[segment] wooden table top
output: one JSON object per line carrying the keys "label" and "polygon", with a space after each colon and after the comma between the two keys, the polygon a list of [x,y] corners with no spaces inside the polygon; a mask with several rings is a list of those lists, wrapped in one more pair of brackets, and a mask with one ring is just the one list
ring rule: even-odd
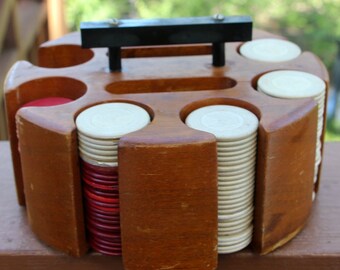
{"label": "wooden table top", "polygon": [[[262,256],[254,254],[248,249],[235,254],[219,256],[219,269],[273,269],[277,270],[284,269],[294,270],[309,269],[340,269],[340,160],[340,143],[325,143],[324,163],[319,194],[314,204],[312,214],[306,227],[297,237],[283,247],[268,255]],[[18,206],[16,198],[11,160],[10,156],[9,143],[1,140],[0,145],[0,270],[15,269],[47,269],[51,270],[56,269],[84,269],[111,269],[115,270],[122,269],[121,258],[109,257],[95,253],[91,253],[81,258],[74,258],[51,249],[37,240],[30,230],[27,221],[25,208]]]}

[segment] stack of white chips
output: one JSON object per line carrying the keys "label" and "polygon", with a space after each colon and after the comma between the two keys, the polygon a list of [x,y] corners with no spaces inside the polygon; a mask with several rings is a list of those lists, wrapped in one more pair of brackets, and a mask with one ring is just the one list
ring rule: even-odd
{"label": "stack of white chips", "polygon": [[116,102],[97,105],[83,111],[76,119],[76,125],[78,130],[79,148],[81,158],[90,164],[102,166],[118,166],[118,142],[121,136],[137,130],[141,129],[150,123],[150,116],[143,108],[129,103],[124,103]]}
{"label": "stack of white chips", "polygon": [[186,118],[186,123],[189,127],[214,134],[217,140],[218,182],[218,253],[230,253],[238,251],[249,245],[252,239],[253,225],[252,226],[253,215],[255,170],[257,141],[258,119],[254,114],[249,111],[239,107],[224,105],[214,105],[201,108],[194,111]]}
{"label": "stack of white chips", "polygon": [[240,54],[249,59],[265,62],[280,62],[289,61],[294,59],[298,57],[301,53],[301,49],[295,44],[291,42],[283,40],[277,39],[257,39],[259,40],[250,41],[243,44],[240,49]]}
{"label": "stack of white chips", "polygon": [[318,103],[318,120],[316,144],[316,151],[314,183],[317,179],[319,165],[321,162],[321,137],[323,129],[324,118],[326,86],[325,82],[316,76],[305,72],[290,70],[282,70],[268,73],[262,76],[258,81],[257,87],[258,91],[270,96],[279,98],[294,99],[312,97]]}

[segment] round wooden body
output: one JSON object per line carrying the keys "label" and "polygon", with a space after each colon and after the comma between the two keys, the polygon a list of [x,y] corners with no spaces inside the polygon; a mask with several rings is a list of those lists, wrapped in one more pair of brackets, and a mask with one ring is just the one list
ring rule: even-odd
{"label": "round wooden body", "polygon": [[[86,253],[88,246],[85,235],[84,219],[75,118],[81,111],[93,105],[108,102],[122,101],[140,105],[152,115],[152,123],[144,129],[122,137],[119,143],[119,172],[123,261],[127,269],[159,269],[176,265],[180,268],[215,269],[217,264],[217,161],[216,140],[213,135],[191,129],[182,122],[190,112],[199,107],[215,104],[225,104],[243,107],[255,113],[260,120],[256,172],[254,231],[252,245],[255,251],[264,254],[269,252],[289,241],[302,229],[308,218],[312,205],[312,193],[318,189],[318,181],[314,187],[315,142],[317,125],[317,104],[312,98],[287,100],[269,97],[255,90],[256,82],[260,75],[273,70],[288,69],[300,70],[314,74],[328,83],[327,71],[318,58],[311,53],[303,52],[296,60],[280,63],[268,63],[253,61],[243,57],[237,52],[241,43],[226,43],[226,66],[216,68],[211,65],[210,45],[148,47],[123,49],[123,68],[121,72],[108,72],[106,49],[81,49],[79,33],[72,33],[60,39],[43,44],[39,50],[40,66],[34,66],[24,60],[15,64],[9,73],[5,85],[7,114],[19,203],[26,206],[31,228],[41,240],[53,247],[76,256]],[[24,103],[48,96],[58,96],[74,99],[72,103],[51,107],[36,107],[20,108]],[[253,38],[279,37],[257,30]]]}

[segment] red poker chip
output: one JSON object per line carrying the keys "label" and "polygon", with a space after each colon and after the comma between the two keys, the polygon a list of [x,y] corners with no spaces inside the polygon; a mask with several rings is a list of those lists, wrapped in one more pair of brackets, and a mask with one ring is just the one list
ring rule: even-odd
{"label": "red poker chip", "polygon": [[96,237],[106,239],[106,240],[114,242],[119,243],[121,242],[121,238],[120,233],[110,233],[104,232],[100,230],[99,230],[91,225],[92,224],[87,224],[87,228],[88,230],[92,235],[92,236],[96,238]]}
{"label": "red poker chip", "polygon": [[110,190],[114,191],[117,190],[118,192],[118,185],[104,185],[95,183],[92,181],[84,177],[82,177],[83,181],[88,185],[89,185],[94,188],[101,190]]}
{"label": "red poker chip", "polygon": [[86,189],[84,189],[85,196],[94,200],[96,200],[100,202],[107,203],[119,204],[119,199],[117,198],[108,198],[100,196],[97,195],[91,192]]}
{"label": "red poker chip", "polygon": [[97,211],[101,211],[105,214],[106,213],[119,214],[120,210],[118,207],[109,207],[101,206],[97,204],[92,201],[88,200],[88,197],[86,200],[87,205],[93,209],[93,210]]}
{"label": "red poker chip", "polygon": [[99,238],[94,238],[90,236],[89,239],[90,242],[91,240],[96,242],[102,245],[108,246],[111,247],[121,248],[122,244],[120,243],[114,242]]}
{"label": "red poker chip", "polygon": [[119,213],[120,208],[119,205],[120,204],[108,204],[101,202],[99,202],[90,198],[86,197],[85,196],[86,203],[87,201],[88,206],[110,213]]}
{"label": "red poker chip", "polygon": [[100,183],[107,184],[118,183],[119,180],[117,176],[117,178],[113,178],[113,177],[109,179],[110,178],[103,179],[105,178],[100,178],[93,175],[89,174],[85,172],[83,172],[82,175],[83,176],[88,179],[89,179],[93,180],[92,179],[100,184]]}
{"label": "red poker chip", "polygon": [[109,240],[101,239],[103,238],[93,237],[89,237],[89,240],[90,244],[93,243],[96,245],[105,249],[111,249],[111,251],[117,250],[116,251],[122,250],[121,249],[122,247],[121,242],[113,242]]}
{"label": "red poker chip", "polygon": [[98,196],[104,197],[107,198],[114,198],[119,199],[119,196],[118,192],[114,192],[100,191],[93,188],[87,185],[85,187],[85,184],[83,188],[84,192],[86,189],[87,191],[92,193]]}
{"label": "red poker chip", "polygon": [[110,220],[96,217],[95,215],[88,214],[86,217],[86,219],[90,219],[94,221],[95,222],[97,222],[106,226],[120,226],[120,220]]}
{"label": "red poker chip", "polygon": [[91,170],[86,170],[85,168],[81,171],[85,174],[98,179],[103,180],[107,180],[109,181],[114,180],[118,180],[118,175],[116,174],[109,174],[111,175],[106,174],[102,174]]}
{"label": "red poker chip", "polygon": [[90,244],[94,244],[94,245],[99,247],[108,251],[115,252],[121,252],[122,246],[121,248],[121,244],[120,246],[116,246],[108,245],[104,244],[99,241],[97,241],[97,238],[93,238],[91,239],[90,240]]}
{"label": "red poker chip", "polygon": [[93,169],[89,169],[83,166],[82,169],[82,171],[87,173],[87,174],[95,176],[99,178],[118,178],[118,176],[117,172],[113,171],[101,172],[103,171]]}
{"label": "red poker chip", "polygon": [[120,224],[120,220],[119,215],[115,214],[116,215],[107,215],[99,213],[92,211],[88,212],[87,211],[87,216],[95,220],[96,220],[109,224]]}
{"label": "red poker chip", "polygon": [[99,206],[97,207],[102,207],[112,209],[112,208],[115,209],[119,209],[119,203],[107,203],[98,201],[89,197],[85,196],[86,200],[92,204],[92,205],[96,207]]}
{"label": "red poker chip", "polygon": [[100,185],[111,186],[118,186],[118,179],[107,180],[103,180],[101,179],[95,178],[86,174],[83,174],[82,177],[88,180]]}
{"label": "red poker chip", "polygon": [[90,211],[91,213],[95,212],[95,213],[103,215],[108,217],[119,216],[119,211],[113,212],[114,211],[110,212],[106,211],[92,206],[91,203],[87,202],[87,200],[85,200],[85,204],[86,210],[89,214]]}
{"label": "red poker chip", "polygon": [[120,233],[120,226],[114,225],[107,225],[97,221],[92,220],[91,218],[86,218],[87,222],[96,228],[107,232],[116,233]]}
{"label": "red poker chip", "polygon": [[21,108],[27,107],[31,107],[35,106],[36,107],[53,106],[65,104],[73,101],[72,99],[61,97],[46,97],[48,98],[43,98],[32,101],[27,103],[20,107],[23,107]]}
{"label": "red poker chip", "polygon": [[87,215],[92,217],[93,218],[105,221],[106,222],[120,222],[120,216],[116,214],[112,215],[113,214],[107,215],[108,214],[99,213],[95,211],[92,210],[94,209],[86,209],[87,211]]}
{"label": "red poker chip", "polygon": [[84,169],[88,169],[98,173],[111,175],[114,174],[118,174],[118,168],[117,166],[113,167],[110,167],[98,166],[88,163],[83,160],[82,159],[82,164],[84,168]]}
{"label": "red poker chip", "polygon": [[99,245],[94,242],[90,242],[90,244],[93,250],[94,250],[102,254],[110,256],[121,256],[122,254],[121,250],[115,251],[108,250],[107,248],[103,248],[102,246],[97,246]]}

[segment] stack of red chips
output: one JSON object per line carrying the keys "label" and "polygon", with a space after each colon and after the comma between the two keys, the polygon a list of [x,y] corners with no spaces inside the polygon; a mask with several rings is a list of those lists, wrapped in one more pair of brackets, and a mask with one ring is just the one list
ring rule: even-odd
{"label": "stack of red chips", "polygon": [[110,255],[121,255],[120,219],[119,212],[118,172],[117,167],[103,167],[95,165],[82,161],[82,173],[84,197],[85,201],[86,220],[90,245],[95,250],[103,254]]}

